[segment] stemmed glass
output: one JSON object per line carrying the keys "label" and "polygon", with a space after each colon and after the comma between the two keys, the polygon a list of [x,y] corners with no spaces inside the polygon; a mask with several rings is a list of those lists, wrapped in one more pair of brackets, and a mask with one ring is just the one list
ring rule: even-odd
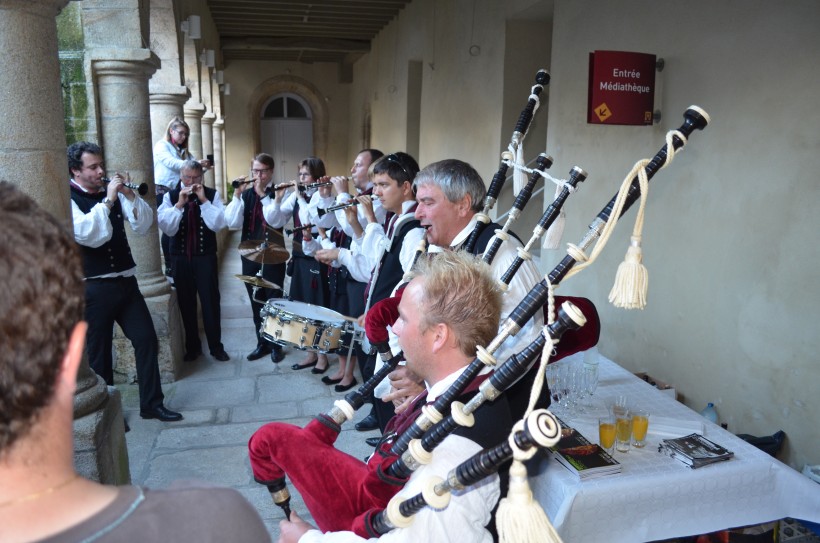
{"label": "stemmed glass", "polygon": [[[584,390],[587,395],[591,398],[597,388],[599,375],[599,354],[596,347],[593,347],[584,353],[583,366],[583,372]],[[595,404],[589,402],[588,406],[591,407]]]}

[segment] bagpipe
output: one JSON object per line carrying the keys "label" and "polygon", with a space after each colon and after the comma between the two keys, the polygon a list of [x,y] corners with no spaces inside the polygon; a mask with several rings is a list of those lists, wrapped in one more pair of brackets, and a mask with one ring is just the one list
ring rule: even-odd
{"label": "bagpipe", "polygon": [[[459,405],[447,419],[442,415],[454,400],[464,392],[485,365],[498,366],[491,354],[506,338],[514,335],[541,308],[552,303],[552,289],[562,281],[592,264],[604,246],[618,219],[640,198],[642,216],[649,180],[662,168],[669,164],[677,151],[683,147],[694,130],[705,128],[709,122],[709,115],[698,106],[691,106],[684,114],[684,122],[678,129],[668,132],[665,144],[652,159],[638,162],[623,182],[621,188],[596,216],[580,243],[576,245],[569,244],[567,254],[555,268],[530,290],[502,324],[500,332],[486,348],[479,347],[476,358],[449,389],[421,411],[421,415],[401,434],[388,450],[383,449],[373,456],[363,472],[356,472],[356,499],[345,518],[323,519],[310,508],[321,530],[353,529],[364,538],[397,525],[389,515],[378,513],[401,488],[414,468],[424,462],[424,451],[430,453],[462,419],[468,420],[470,413],[482,403],[497,396],[519,375],[520,369],[529,367],[540,351],[545,359],[551,349],[545,349],[547,336],[554,342],[553,334],[560,335],[560,327],[569,328],[583,319],[581,312],[571,308],[558,316],[536,340],[496,369],[479,394],[464,406]],[[269,486],[276,503],[283,504],[284,472],[266,452],[264,443],[255,457],[253,451],[258,432],[251,440],[251,462],[256,480]],[[338,435],[339,424],[335,419],[343,417],[336,412],[336,416],[318,417],[302,430],[331,446]],[[630,301],[628,289],[622,284],[621,292],[611,292],[610,301],[624,307],[639,307],[640,302]],[[640,262],[638,220],[626,260],[633,267]],[[376,320],[389,324],[394,316],[387,299],[384,313],[375,312],[373,330],[365,330],[378,336]],[[417,498],[405,505],[401,516],[406,517],[425,505]],[[549,219],[542,218],[534,233],[534,238],[541,236]],[[337,407],[345,419],[352,419],[352,411]],[[380,352],[383,360],[393,361],[388,348]],[[412,449],[410,456],[404,456],[413,440],[421,440]],[[358,402],[354,392],[347,403],[351,407]],[[590,257],[584,252],[597,240]],[[446,488],[440,485],[437,495],[446,494]],[[576,181],[582,178],[582,169],[575,173]],[[557,214],[554,209],[545,211],[545,216]],[[269,442],[277,436],[259,436]],[[376,337],[371,339],[375,346],[382,342]],[[336,422],[335,428],[328,420]]]}

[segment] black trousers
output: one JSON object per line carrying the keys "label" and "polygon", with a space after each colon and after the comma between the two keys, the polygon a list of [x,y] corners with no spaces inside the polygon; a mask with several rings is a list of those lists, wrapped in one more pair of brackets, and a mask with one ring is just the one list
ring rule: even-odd
{"label": "black trousers", "polygon": [[162,392],[158,364],[158,341],[149,310],[140,291],[135,277],[107,279],[92,279],[86,281],[86,298],[85,319],[88,323],[86,346],[90,366],[109,385],[113,385],[113,326],[115,322],[120,326],[134,348],[141,410],[150,410],[162,405],[164,397]]}
{"label": "black trousers", "polygon": [[218,284],[218,268],[216,255],[202,255],[194,256],[189,260],[187,255],[171,255],[174,281],[186,336],[185,341],[186,353],[197,353],[201,351],[201,345],[199,337],[197,313],[197,294],[201,305],[203,325],[210,352],[214,354],[224,350],[221,340],[221,325],[220,296]]}
{"label": "black trousers", "polygon": [[[250,284],[245,284],[252,309],[254,326],[257,339],[257,346],[263,346],[265,341],[260,334],[260,330],[263,323],[260,311],[264,306],[264,302],[271,298],[280,298],[284,295],[282,289],[273,289],[259,288],[256,297],[259,300],[264,300],[260,303],[254,299],[253,288]],[[263,278],[279,286],[283,285],[285,277],[286,266],[284,263],[275,265],[267,264],[263,265],[253,261],[242,258],[242,275],[255,276],[261,269]]]}

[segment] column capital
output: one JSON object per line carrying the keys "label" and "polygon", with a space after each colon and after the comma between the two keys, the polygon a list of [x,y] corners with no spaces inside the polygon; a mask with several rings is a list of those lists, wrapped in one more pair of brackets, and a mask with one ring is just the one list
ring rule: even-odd
{"label": "column capital", "polygon": [[147,49],[105,48],[94,48],[89,50],[89,55],[94,73],[100,75],[122,75],[129,76],[137,74],[142,74],[149,77],[155,73],[160,66],[160,61],[156,54]]}
{"label": "column capital", "polygon": [[186,103],[183,108],[185,116],[195,117],[200,119],[204,116],[206,108],[204,104],[200,103]]}
{"label": "column capital", "polygon": [[149,105],[153,105],[182,107],[190,98],[190,89],[184,86],[152,86],[149,81]]}
{"label": "column capital", "polygon": [[224,123],[225,125],[224,118],[219,117],[214,123],[214,128],[220,129],[220,130],[224,129]]}
{"label": "column capital", "polygon": [[213,113],[209,112],[205,114],[204,114],[201,121],[203,125],[207,125],[209,126],[213,125],[216,119],[216,117]]}

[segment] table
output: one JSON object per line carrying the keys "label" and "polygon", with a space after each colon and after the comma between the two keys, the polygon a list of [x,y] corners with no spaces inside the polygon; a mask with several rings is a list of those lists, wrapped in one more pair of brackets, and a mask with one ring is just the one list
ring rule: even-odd
{"label": "table", "polygon": [[[566,543],[584,542],[631,543],[706,533],[728,528],[767,522],[787,517],[820,523],[820,485],[711,422],[601,355],[599,370],[599,384],[587,413],[561,417],[593,442],[597,444],[597,417],[613,397],[626,394],[631,405],[649,408],[651,416],[646,448],[613,454],[622,465],[622,473],[583,482],[551,457],[539,455],[529,463],[530,483],[535,496]],[[694,470],[658,452],[658,444],[664,438],[681,436],[692,432],[692,428],[702,428],[704,436],[736,453],[733,459]],[[653,426],[653,417],[664,423]]]}

